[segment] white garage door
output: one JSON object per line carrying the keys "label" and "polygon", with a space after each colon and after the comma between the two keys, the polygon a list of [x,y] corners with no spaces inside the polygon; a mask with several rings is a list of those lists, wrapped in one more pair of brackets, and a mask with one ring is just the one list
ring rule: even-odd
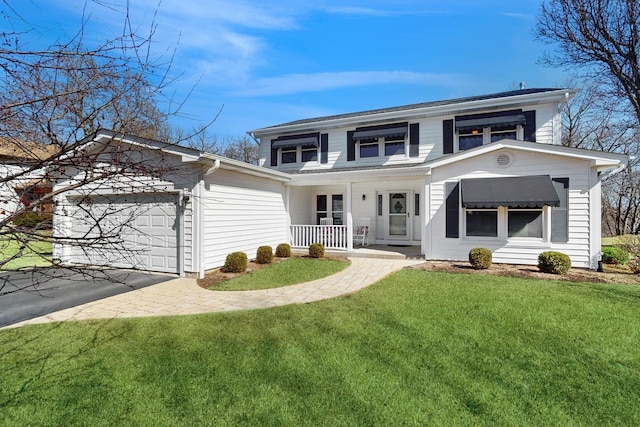
{"label": "white garage door", "polygon": [[178,273],[178,241],[179,223],[177,215],[177,196],[173,194],[141,194],[120,196],[95,196],[72,199],[72,234],[79,242],[72,247],[72,262],[122,268],[132,268],[163,272]]}

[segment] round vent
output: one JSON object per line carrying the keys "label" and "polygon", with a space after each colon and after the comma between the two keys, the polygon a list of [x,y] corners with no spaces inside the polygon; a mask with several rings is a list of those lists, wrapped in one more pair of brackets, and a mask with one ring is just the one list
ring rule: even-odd
{"label": "round vent", "polygon": [[504,152],[499,154],[496,157],[496,164],[500,167],[506,167],[510,166],[513,161],[513,156],[509,153]]}

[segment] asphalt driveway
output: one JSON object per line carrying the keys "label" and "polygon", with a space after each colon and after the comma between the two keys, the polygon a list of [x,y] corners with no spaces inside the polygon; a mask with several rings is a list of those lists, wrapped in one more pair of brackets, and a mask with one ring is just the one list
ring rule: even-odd
{"label": "asphalt driveway", "polygon": [[48,314],[57,311],[111,296],[123,293],[173,279],[175,276],[134,271],[112,269],[104,270],[95,270],[91,269],[81,272],[65,269],[52,268],[31,272],[0,272],[0,327]]}

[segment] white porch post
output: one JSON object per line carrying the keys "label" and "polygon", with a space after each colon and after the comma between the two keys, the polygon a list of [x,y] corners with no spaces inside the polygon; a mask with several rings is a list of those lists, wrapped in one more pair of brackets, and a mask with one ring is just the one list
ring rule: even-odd
{"label": "white porch post", "polygon": [[353,252],[353,229],[352,206],[352,183],[348,182],[346,187],[346,214],[347,236],[347,252],[349,253]]}
{"label": "white porch post", "polygon": [[285,200],[286,222],[286,241],[290,244],[292,243],[291,228],[290,204],[290,186],[285,183]]}

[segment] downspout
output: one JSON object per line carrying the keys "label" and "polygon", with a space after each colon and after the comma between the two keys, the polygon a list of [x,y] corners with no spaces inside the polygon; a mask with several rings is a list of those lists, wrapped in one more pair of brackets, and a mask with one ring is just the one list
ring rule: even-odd
{"label": "downspout", "polygon": [[205,270],[204,255],[205,251],[204,244],[205,240],[203,237],[204,227],[203,200],[202,196],[204,191],[204,179],[217,171],[220,166],[220,160],[215,158],[213,165],[203,172],[201,176],[198,180],[197,189],[197,193],[194,198],[193,204],[194,208],[194,215],[197,219],[193,223],[197,229],[194,229],[192,239],[197,239],[197,243],[194,247],[197,249],[198,271],[198,278],[204,278],[205,274]]}

